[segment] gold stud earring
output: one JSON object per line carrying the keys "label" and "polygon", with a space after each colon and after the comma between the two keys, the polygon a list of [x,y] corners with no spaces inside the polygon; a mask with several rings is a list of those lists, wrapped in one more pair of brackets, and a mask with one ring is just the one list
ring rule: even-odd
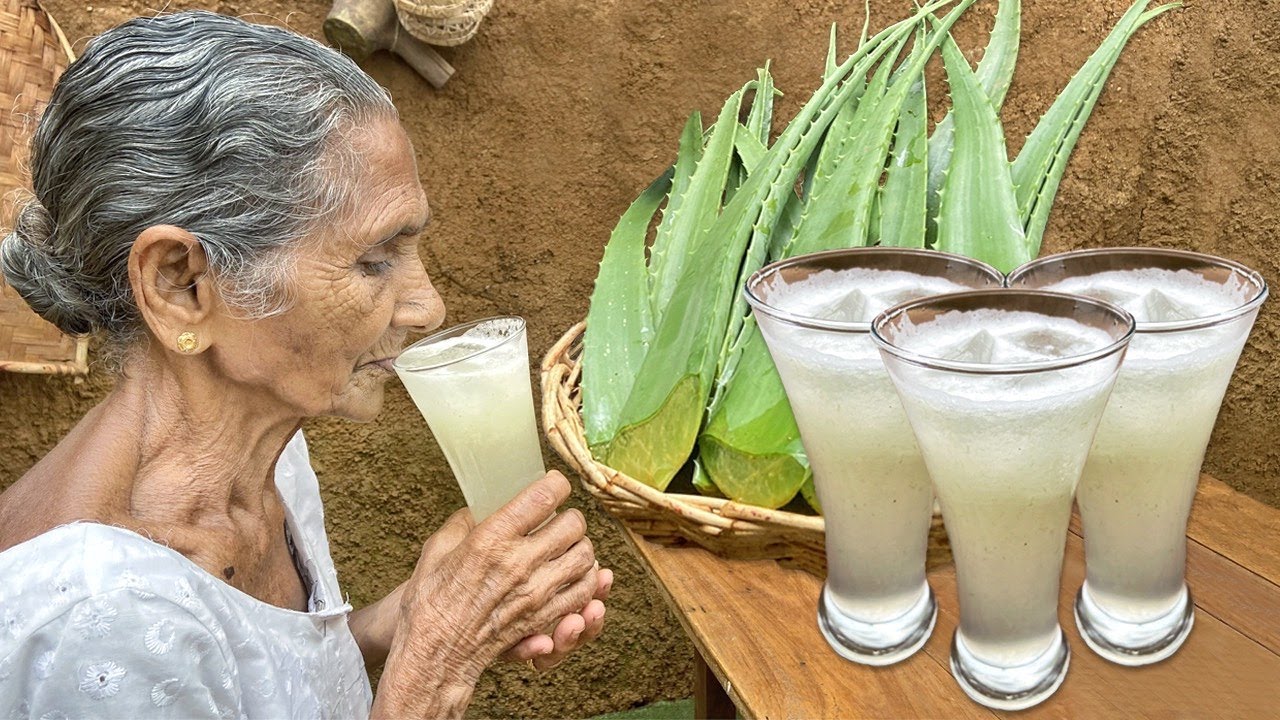
{"label": "gold stud earring", "polygon": [[179,351],[185,354],[190,354],[194,353],[198,345],[196,333],[187,331],[180,334],[177,339],[177,347]]}

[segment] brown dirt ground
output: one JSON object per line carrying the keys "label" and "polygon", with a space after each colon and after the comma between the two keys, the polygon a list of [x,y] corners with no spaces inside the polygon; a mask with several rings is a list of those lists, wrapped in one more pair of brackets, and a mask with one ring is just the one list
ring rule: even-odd
{"label": "brown dirt ground", "polygon": [[[444,91],[434,91],[394,57],[376,56],[365,67],[393,93],[415,143],[436,219],[423,244],[424,258],[456,321],[504,311],[531,319],[531,348],[538,354],[585,311],[595,267],[611,227],[628,202],[670,161],[683,119],[694,108],[713,115],[725,96],[771,58],[780,89],[779,120],[787,119],[816,85],[831,21],[855,36],[863,3],[825,0],[720,0],[692,3],[675,0],[500,0],[477,38],[463,48],[445,51],[459,71]],[[1046,239],[1046,252],[1084,246],[1133,245],[1191,248],[1240,259],[1275,281],[1280,275],[1277,245],[1280,146],[1272,115],[1280,105],[1280,1],[1213,0],[1164,17],[1145,28],[1126,50],[1071,162]],[[408,575],[420,541],[462,501],[425,426],[397,385],[380,420],[364,427],[319,420],[308,426],[325,496],[336,561],[355,605],[367,603]],[[499,668],[483,678],[471,714],[478,717],[580,717],[691,693],[692,647],[608,519],[580,492],[603,563],[618,569],[608,632],[595,646],[546,678],[532,678],[520,668]],[[1231,388],[1209,453],[1207,469],[1246,493],[1280,506],[1280,393],[1275,355],[1280,304],[1273,300],[1265,309]],[[1075,3],[1024,2],[1023,50],[1004,114],[1011,150],[1016,150],[1038,116],[1123,12],[1122,0],[1091,0]],[[0,375],[0,488],[24,472],[111,386],[101,372],[82,385],[56,379]],[[316,38],[327,7],[323,1],[237,0],[219,3],[173,2],[167,9],[205,8],[287,24]],[[75,0],[46,0],[75,43],[133,15],[154,13],[156,5],[137,0],[94,7]],[[981,48],[995,2],[985,0],[958,30],[962,48]],[[909,11],[907,0],[874,0],[873,27],[880,27]]]}

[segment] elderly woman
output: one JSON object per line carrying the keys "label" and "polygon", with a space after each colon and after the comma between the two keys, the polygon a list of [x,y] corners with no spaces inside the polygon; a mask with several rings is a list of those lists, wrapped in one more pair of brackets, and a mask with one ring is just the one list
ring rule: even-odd
{"label": "elderly woman", "polygon": [[[326,538],[318,488],[298,427],[309,416],[372,420],[406,334],[438,327],[445,311],[418,257],[418,237],[431,218],[411,147],[388,95],[347,58],[294,33],[203,12],[131,21],[98,37],[63,75],[33,140],[34,197],[0,247],[3,276],[37,312],[70,334],[98,334],[122,368],[112,393],[0,499],[0,717],[431,717],[461,714],[483,669],[499,658],[549,667],[600,633],[611,574],[597,566],[580,512],[554,512],[571,491],[565,478],[552,472],[478,526],[460,511],[426,542],[413,575],[386,598],[352,613],[338,583]],[[365,669],[386,662],[375,697]]]}

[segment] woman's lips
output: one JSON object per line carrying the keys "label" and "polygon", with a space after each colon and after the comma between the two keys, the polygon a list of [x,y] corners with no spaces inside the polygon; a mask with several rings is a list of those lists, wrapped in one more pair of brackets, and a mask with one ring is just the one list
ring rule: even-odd
{"label": "woman's lips", "polygon": [[393,368],[394,356],[385,358],[374,360],[365,363],[360,367],[365,368],[377,368],[389,374],[394,374],[394,366]]}

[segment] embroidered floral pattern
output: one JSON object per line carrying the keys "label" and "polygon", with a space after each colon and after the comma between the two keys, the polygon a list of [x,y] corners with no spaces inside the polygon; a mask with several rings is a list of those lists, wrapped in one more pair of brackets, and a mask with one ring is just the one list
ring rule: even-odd
{"label": "embroidered floral pattern", "polygon": [[150,692],[150,699],[153,705],[157,707],[165,707],[170,705],[176,701],[183,687],[183,683],[178,678],[172,678],[155,683]]}
{"label": "embroidered floral pattern", "polygon": [[60,606],[64,606],[72,602],[74,598],[80,594],[77,586],[68,578],[64,575],[60,575],[51,582],[50,587],[52,591],[52,599],[54,603]]}
{"label": "embroidered floral pattern", "polygon": [[82,669],[79,690],[95,700],[103,700],[116,695],[120,691],[121,682],[126,674],[126,670],[116,662],[110,661],[105,661],[88,665]]}
{"label": "embroidered floral pattern", "polygon": [[105,600],[98,598],[92,598],[77,605],[71,613],[71,625],[86,639],[104,638],[109,633],[118,613],[115,607]]}
{"label": "embroidered floral pattern", "polygon": [[175,638],[175,633],[172,623],[166,619],[162,619],[151,625],[145,632],[143,641],[147,650],[155,655],[162,655],[169,652],[173,646]]}
{"label": "embroidered floral pattern", "polygon": [[183,607],[189,609],[198,608],[201,604],[198,598],[195,590],[189,581],[185,578],[179,578],[175,585],[175,593],[177,602]]}
{"label": "embroidered floral pattern", "polygon": [[19,612],[11,608],[6,608],[0,618],[0,624],[2,624],[3,628],[12,638],[16,639],[21,635],[25,620],[24,616]]}
{"label": "embroidered floral pattern", "polygon": [[142,599],[149,599],[155,596],[149,583],[143,578],[131,571],[125,571],[118,576],[119,585],[129,589],[133,594]]}
{"label": "embroidered floral pattern", "polygon": [[48,650],[40,655],[35,664],[35,673],[37,678],[41,680],[48,679],[52,672],[55,655],[54,650]]}

